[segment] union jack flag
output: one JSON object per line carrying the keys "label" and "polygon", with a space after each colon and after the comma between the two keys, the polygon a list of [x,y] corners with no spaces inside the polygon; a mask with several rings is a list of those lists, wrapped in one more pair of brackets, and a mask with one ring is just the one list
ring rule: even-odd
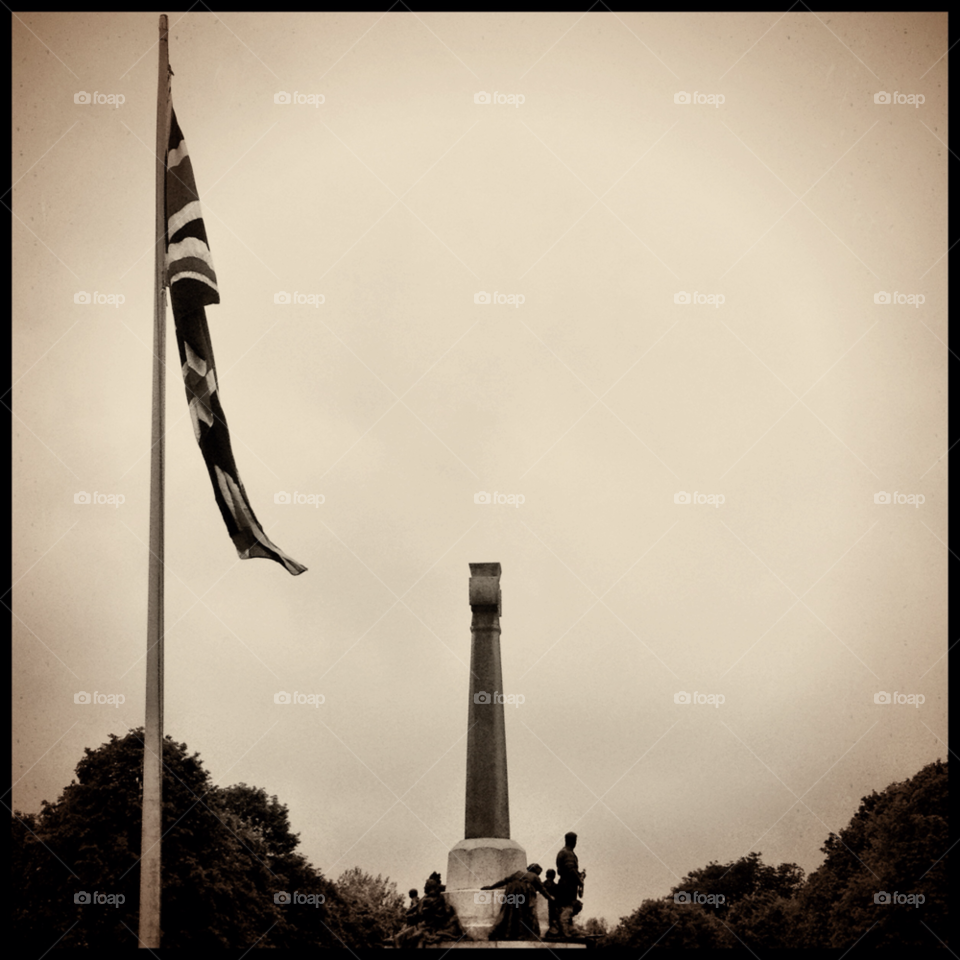
{"label": "union jack flag", "polygon": [[263,557],[279,562],[294,576],[308,569],[286,554],[267,537],[253,511],[236,468],[226,421],[220,402],[214,357],[204,306],[221,302],[204,225],[190,158],[176,116],[172,113],[166,164],[165,190],[166,232],[166,277],[169,286],[180,358],[193,428],[210,476],[217,504],[240,558]]}

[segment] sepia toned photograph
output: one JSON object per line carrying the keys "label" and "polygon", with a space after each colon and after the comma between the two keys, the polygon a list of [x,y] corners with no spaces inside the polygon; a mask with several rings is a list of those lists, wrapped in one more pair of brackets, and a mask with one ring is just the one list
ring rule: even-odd
{"label": "sepia toned photograph", "polygon": [[414,950],[605,950],[637,958],[664,949],[798,950],[948,952],[947,514],[948,24],[946,12],[686,11],[419,11],[402,5],[371,12],[12,12],[12,361],[7,403],[12,425],[12,761],[11,778],[13,939],[19,956],[38,960],[54,949]]}

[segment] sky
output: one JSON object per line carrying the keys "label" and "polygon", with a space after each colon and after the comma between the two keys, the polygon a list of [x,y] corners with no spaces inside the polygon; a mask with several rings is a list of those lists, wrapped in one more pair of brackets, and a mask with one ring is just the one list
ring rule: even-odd
{"label": "sky", "polygon": [[[172,100],[192,158],[222,302],[206,309],[239,473],[266,534],[309,570],[297,578],[265,559],[240,562],[224,527],[189,420],[169,311],[166,356],[165,732],[199,753],[215,784],[255,784],[287,805],[304,854],[330,879],[354,866],[418,888],[463,836],[470,625],[469,562],[502,564],[502,655],[512,836],[546,869],[572,829],[587,877],[583,914],[615,922],[695,869],[760,851],[765,862],[819,866],[823,841],[848,823],[862,798],[946,755],[946,15],[941,13],[487,14],[479,13],[170,14]],[[13,697],[12,808],[35,812],[69,783],[83,752],[144,723],[158,14],[16,13],[13,20],[13,391]],[[276,704],[278,692],[314,695],[314,703]]]}

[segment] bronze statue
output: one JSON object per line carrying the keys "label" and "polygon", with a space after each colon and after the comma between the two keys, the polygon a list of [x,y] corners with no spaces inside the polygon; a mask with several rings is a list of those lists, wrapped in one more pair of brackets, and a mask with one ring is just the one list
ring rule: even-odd
{"label": "bronze statue", "polygon": [[[424,888],[424,896],[414,906],[413,897],[405,919],[405,925],[395,937],[394,942],[397,947],[422,947],[428,944],[465,939],[465,937],[455,910],[447,903],[443,894],[444,888],[440,881],[440,873],[434,872],[426,882]],[[412,896],[417,891],[411,891]]]}
{"label": "bronze statue", "polygon": [[416,941],[419,937],[418,927],[420,916],[420,899],[416,889],[410,889],[409,896],[411,901],[404,918],[404,925],[394,938],[394,945],[399,948],[415,945]]}
{"label": "bronze statue", "polygon": [[556,863],[559,876],[557,901],[559,909],[558,923],[560,935],[565,938],[572,938],[577,936],[571,920],[582,910],[582,904],[577,897],[583,894],[583,882],[586,875],[586,871],[580,871],[578,858],[574,851],[577,841],[577,833],[570,831],[565,836],[565,845],[557,854]]}
{"label": "bronze statue", "polygon": [[552,898],[549,902],[548,906],[549,914],[549,925],[548,930],[545,936],[551,938],[559,936],[559,908],[557,899],[558,893],[558,887],[555,879],[556,871],[549,868],[546,872],[546,879],[543,883],[544,887]]}
{"label": "bronze statue", "polygon": [[540,940],[540,929],[536,911],[536,900],[538,892],[551,902],[553,897],[540,880],[542,869],[539,864],[534,863],[494,884],[482,887],[482,891],[504,888],[501,910],[496,924],[489,934],[488,940]]}

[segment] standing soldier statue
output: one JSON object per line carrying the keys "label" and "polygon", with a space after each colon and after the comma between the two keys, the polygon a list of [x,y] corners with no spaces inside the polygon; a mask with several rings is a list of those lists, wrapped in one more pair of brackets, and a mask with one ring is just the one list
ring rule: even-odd
{"label": "standing soldier statue", "polygon": [[577,841],[577,834],[569,831],[565,836],[565,846],[557,853],[556,864],[558,876],[557,889],[557,905],[559,909],[559,925],[561,937],[569,939],[577,936],[572,923],[573,919],[582,909],[582,904],[578,898],[583,895],[583,882],[586,875],[586,871],[580,871],[578,858],[574,851]]}

